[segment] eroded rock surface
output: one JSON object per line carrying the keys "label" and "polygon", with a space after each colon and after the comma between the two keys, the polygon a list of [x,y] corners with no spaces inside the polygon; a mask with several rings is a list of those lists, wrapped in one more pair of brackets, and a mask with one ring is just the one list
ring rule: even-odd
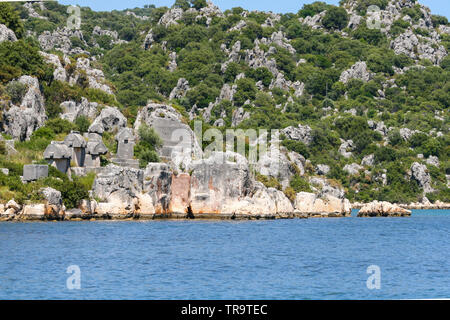
{"label": "eroded rock surface", "polygon": [[3,113],[3,129],[5,133],[11,135],[14,139],[23,140],[29,139],[34,131],[43,126],[47,118],[46,112],[45,111],[44,98],[41,92],[37,78],[29,76],[23,76],[18,79],[18,83],[26,86],[26,92],[19,106],[13,105],[8,110]]}
{"label": "eroded rock surface", "polygon": [[367,204],[362,207],[358,213],[358,217],[402,217],[411,215],[411,211],[400,207],[400,206],[386,202],[373,201],[373,202]]}

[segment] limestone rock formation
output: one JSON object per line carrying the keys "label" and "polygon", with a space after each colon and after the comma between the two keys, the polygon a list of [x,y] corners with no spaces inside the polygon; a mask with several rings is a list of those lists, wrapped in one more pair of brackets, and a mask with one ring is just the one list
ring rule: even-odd
{"label": "limestone rock formation", "polygon": [[278,148],[278,146],[271,146],[267,152],[259,156],[258,162],[255,164],[254,169],[259,173],[264,176],[273,177],[277,178],[283,187],[284,188],[288,187],[290,179],[296,172],[293,166],[286,155],[287,151],[283,149]]}
{"label": "limestone rock formation", "polygon": [[435,38],[424,37],[420,35],[416,35],[410,27],[408,30],[398,36],[398,37],[391,41],[391,47],[396,54],[404,54],[408,56],[413,59],[427,59],[431,61],[435,64],[439,64],[442,60],[447,54],[445,48],[440,44],[439,37],[436,33]]}
{"label": "limestone rock formation", "polygon": [[48,187],[40,190],[46,201],[45,207],[45,211],[47,215],[55,217],[56,216],[62,216],[64,215],[65,207],[63,206],[62,195],[61,197],[61,192],[52,188]]}
{"label": "limestone rock formation", "polygon": [[17,38],[14,32],[3,24],[0,24],[0,43],[4,41],[17,41]]}
{"label": "limestone rock formation", "polygon": [[303,125],[299,124],[297,127],[291,126],[286,128],[281,131],[281,133],[285,135],[288,139],[302,142],[308,145],[312,142],[312,135],[311,137],[312,129],[307,125]]}
{"label": "limestone rock formation", "polygon": [[[23,6],[28,12],[28,14],[30,17],[39,19],[48,20],[48,18],[40,15],[34,8],[33,5],[35,2],[25,2]],[[41,10],[41,11],[45,10],[45,7],[43,2],[36,2],[39,6]]]}
{"label": "limestone rock formation", "polygon": [[296,212],[306,214],[310,217],[343,217],[350,216],[351,212],[351,205],[348,199],[342,199],[329,195],[327,195],[322,198],[313,193],[301,192],[297,194],[294,207]]}
{"label": "limestone rock formation", "polygon": [[410,171],[411,169],[411,178],[417,181],[419,185],[423,190],[424,193],[429,193],[434,191],[434,190],[431,186],[431,177],[426,166],[417,162],[414,162],[411,166]]}
{"label": "limestone rock formation", "polygon": [[360,172],[359,171],[363,169],[364,168],[356,163],[351,163],[353,164],[348,164],[344,166],[343,170],[349,174],[350,175],[356,175]]}
{"label": "limestone rock formation", "polygon": [[427,164],[435,166],[435,167],[439,167],[440,165],[439,158],[436,156],[429,156],[427,160],[426,159]]}
{"label": "limestone rock formation", "polygon": [[352,156],[352,152],[351,152],[354,148],[354,144],[352,140],[349,140],[345,141],[341,140],[342,143],[341,144],[338,150],[338,151],[342,156],[346,158],[350,158]]}
{"label": "limestone rock formation", "polygon": [[158,23],[163,26],[167,27],[178,24],[177,20],[181,19],[181,18],[183,14],[183,9],[179,8],[173,8],[169,10],[160,18],[160,19]]}
{"label": "limestone rock formation", "polygon": [[355,63],[350,69],[343,71],[340,77],[340,81],[344,83],[348,83],[351,79],[356,79],[361,80],[365,82],[369,81],[372,77],[372,73],[368,71],[366,62],[362,61]]}
{"label": "limestone rock formation", "polygon": [[169,98],[170,99],[180,99],[184,97],[189,89],[190,89],[189,84],[189,82],[184,78],[179,78],[176,86],[171,92]]}
{"label": "limestone rock formation", "polygon": [[73,48],[72,43],[70,39],[75,37],[79,39],[87,46],[87,44],[84,39],[82,31],[78,30],[72,30],[66,27],[62,28],[59,28],[52,32],[48,31],[44,31],[38,38],[41,48],[45,51],[49,51],[54,49],[59,50],[66,54],[72,55],[73,54],[88,53],[79,47]]}
{"label": "limestone rock formation", "polygon": [[327,196],[331,196],[336,198],[343,199],[345,198],[345,191],[342,187],[330,182],[330,181],[325,178],[321,177],[310,177],[309,180],[310,185],[314,192],[318,197],[323,198]]}
{"label": "limestone rock formation", "polygon": [[330,169],[331,168],[327,165],[323,164],[319,164],[316,166],[316,170],[317,174],[322,175],[327,175],[329,173]]}
{"label": "limestone rock formation", "polygon": [[146,50],[150,49],[152,44],[153,44],[154,40],[153,30],[151,29],[150,29],[146,36],[144,41],[143,48]]}
{"label": "limestone rock formation", "polygon": [[102,173],[98,175],[94,182],[93,189],[93,193],[102,201],[117,205],[115,210],[110,214],[119,213],[123,213],[135,210],[134,209],[133,199],[138,197],[142,193],[143,183],[143,171],[138,169],[117,166],[115,165],[108,165],[106,169],[102,171]]}
{"label": "limestone rock formation", "polygon": [[96,117],[98,108],[98,103],[94,102],[89,102],[86,98],[82,97],[81,103],[77,103],[74,101],[67,101],[63,102],[60,106],[63,111],[63,113],[59,116],[63,119],[73,122],[80,116],[84,116],[90,119],[94,119]]}
{"label": "limestone rock formation", "polygon": [[123,217],[144,217],[166,216],[222,218],[229,217],[251,218],[266,217],[283,217],[294,212],[292,204],[281,191],[272,188],[268,188],[253,179],[246,159],[238,154],[217,152],[207,159],[197,160],[191,163],[189,173],[175,173],[170,165],[163,163],[149,163],[145,170],[119,167],[114,165],[110,165],[98,175],[94,183],[93,194],[100,200],[94,211],[97,216]]}
{"label": "limestone rock formation", "polygon": [[102,133],[105,131],[112,131],[110,130],[126,127],[127,123],[126,117],[121,113],[117,107],[111,107],[107,106],[103,108],[100,114],[94,121],[91,125],[91,127],[98,126],[102,127]]}
{"label": "limestone rock formation", "polygon": [[299,20],[301,23],[306,25],[312,28],[313,29],[319,29],[323,28],[322,24],[322,20],[326,13],[326,11],[324,11],[312,16],[308,16],[304,18],[299,18]]}
{"label": "limestone rock formation", "polygon": [[241,107],[239,108],[233,112],[232,117],[232,126],[235,127],[245,120],[250,118],[250,113],[251,112],[245,111],[243,107]]}
{"label": "limestone rock formation", "polygon": [[127,41],[119,39],[119,36],[117,31],[113,31],[105,29],[103,29],[99,26],[95,26],[92,32],[93,35],[102,36],[107,36],[111,38],[111,43],[112,45],[117,44],[126,43]]}
{"label": "limestone rock formation", "polygon": [[11,108],[3,113],[3,128],[4,132],[10,135],[15,139],[22,140],[26,140],[30,138],[33,132],[42,126],[47,119],[44,103],[44,98],[41,92],[37,78],[29,76],[23,76],[18,79],[18,82],[26,86],[27,90],[19,106],[12,105]]}
{"label": "limestone rock formation", "polygon": [[358,217],[402,217],[411,215],[411,211],[404,209],[397,205],[386,202],[373,201],[373,202],[366,204],[362,207],[358,213]]}
{"label": "limestone rock formation", "polygon": [[362,159],[361,164],[362,166],[366,166],[371,167],[374,165],[375,161],[375,159],[374,154],[371,154],[366,156]]}
{"label": "limestone rock formation", "polygon": [[76,68],[75,72],[72,75],[69,80],[69,83],[73,85],[79,81],[80,77],[86,75],[87,77],[88,84],[90,88],[97,89],[105,92],[105,93],[113,95],[113,92],[109,85],[105,83],[105,77],[103,71],[99,69],[93,68],[90,66],[91,61],[87,58],[82,57],[77,59]]}
{"label": "limestone rock formation", "polygon": [[179,112],[169,105],[153,103],[149,103],[148,105],[140,110],[137,116],[134,128],[136,134],[141,124],[145,124],[153,128],[163,141],[163,147],[158,151],[161,158],[169,160],[180,170],[185,171],[192,160],[201,156],[202,152],[194,133],[185,121]]}
{"label": "limestone rock formation", "polygon": [[49,54],[42,51],[39,51],[40,55],[43,57],[46,62],[54,66],[55,68],[53,75],[54,79],[60,81],[64,82],[68,81],[68,78],[66,70],[64,67],[66,65],[70,63],[70,61],[65,55],[64,60],[64,65],[63,64],[58,56],[53,54]]}

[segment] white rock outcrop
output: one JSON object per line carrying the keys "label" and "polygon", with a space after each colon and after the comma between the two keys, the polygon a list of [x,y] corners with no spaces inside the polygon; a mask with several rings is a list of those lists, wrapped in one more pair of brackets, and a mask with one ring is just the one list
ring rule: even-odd
{"label": "white rock outcrop", "polygon": [[366,62],[362,61],[355,63],[350,69],[343,71],[340,77],[340,81],[344,83],[348,83],[351,79],[357,79],[362,81],[365,82],[369,81],[373,76],[371,72],[369,72],[367,66]]}
{"label": "white rock outcrop", "polygon": [[358,217],[402,217],[411,215],[411,211],[400,207],[400,206],[386,202],[373,201],[373,202],[366,204],[360,209],[358,213]]}
{"label": "white rock outcrop", "polygon": [[345,217],[351,215],[351,205],[348,199],[342,199],[329,195],[322,197],[322,198],[313,193],[301,192],[296,195],[294,209],[295,207],[295,212],[307,214],[310,217]]}
{"label": "white rock outcrop", "polygon": [[43,126],[47,118],[45,110],[44,98],[40,90],[39,82],[36,78],[29,76],[23,76],[18,79],[18,83],[22,84],[26,86],[26,92],[19,106],[13,105],[8,110],[3,113],[3,131],[7,134],[11,135],[14,139],[23,140],[29,139],[34,131]]}
{"label": "white rock outcrop", "polygon": [[14,32],[3,24],[0,24],[0,43],[6,41],[17,41],[17,38]]}

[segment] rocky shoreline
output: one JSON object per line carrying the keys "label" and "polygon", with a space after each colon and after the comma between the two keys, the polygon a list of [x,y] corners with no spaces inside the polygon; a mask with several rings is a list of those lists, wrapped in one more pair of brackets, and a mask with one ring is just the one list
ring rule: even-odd
{"label": "rocky shoreline", "polygon": [[[402,204],[398,204],[398,206],[404,209],[411,210],[449,210],[450,208],[450,203],[446,203],[439,201],[434,202],[436,203],[420,203]],[[363,203],[355,202],[356,203],[352,203],[352,209],[360,209],[366,205],[367,204]]]}
{"label": "rocky shoreline", "polygon": [[[182,213],[141,213],[137,212],[121,213],[107,213],[97,209],[91,210],[86,210],[86,201],[79,207],[83,209],[73,209],[65,210],[64,207],[60,208],[47,202],[44,204],[30,204],[21,206],[11,200],[7,205],[0,204],[0,222],[35,222],[39,221],[43,222],[72,221],[139,221],[162,220],[200,220],[235,221],[294,219],[323,218],[340,218],[351,217],[351,212],[299,212],[264,214],[254,213],[243,214],[241,213],[199,213],[193,214],[192,212]],[[450,206],[448,203],[428,205],[419,205],[415,204],[405,205],[397,205],[386,202],[374,201],[368,204],[358,203],[354,203],[351,209],[360,209],[357,216],[360,217],[407,217],[411,216],[411,209],[429,209],[448,210]],[[97,205],[95,201],[91,201],[90,205]]]}

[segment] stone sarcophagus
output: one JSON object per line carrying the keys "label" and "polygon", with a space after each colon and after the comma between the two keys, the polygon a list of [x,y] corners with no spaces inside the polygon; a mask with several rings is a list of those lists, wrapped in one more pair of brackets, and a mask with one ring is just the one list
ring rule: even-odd
{"label": "stone sarcophagus", "polygon": [[23,170],[23,181],[28,182],[35,181],[41,178],[45,178],[48,177],[48,165],[29,164],[31,165],[24,165]]}
{"label": "stone sarcophagus", "polygon": [[70,167],[70,163],[72,156],[72,150],[64,142],[56,141],[52,141],[50,145],[49,144],[44,152],[44,157],[47,161],[49,165],[56,167],[59,171],[63,173],[67,173],[67,172]]}
{"label": "stone sarcophagus", "polygon": [[86,141],[81,134],[77,131],[73,131],[68,135],[67,135],[64,141],[64,144],[68,147],[72,149],[72,161],[74,162],[74,166],[79,167],[84,167],[85,160],[86,156],[86,145],[87,145]]}

